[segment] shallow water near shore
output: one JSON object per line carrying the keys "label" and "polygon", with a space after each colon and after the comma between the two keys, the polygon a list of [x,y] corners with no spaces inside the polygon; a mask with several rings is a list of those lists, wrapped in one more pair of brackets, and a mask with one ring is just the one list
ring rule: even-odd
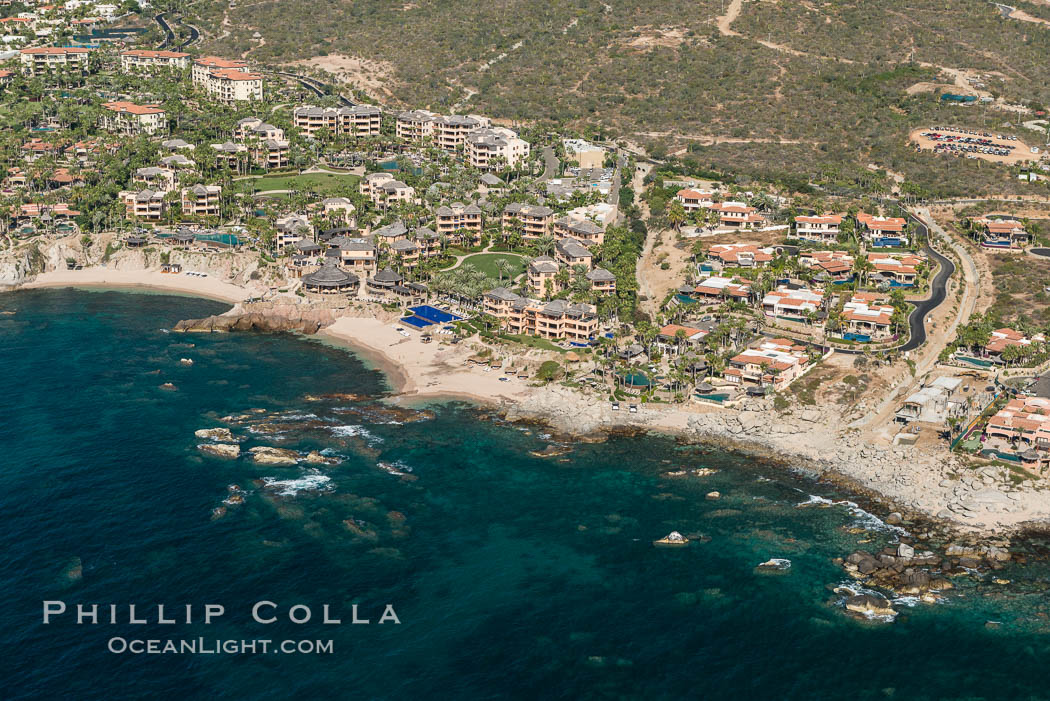
{"label": "shallow water near shore", "polygon": [[[372,399],[389,391],[385,379],[345,350],[289,335],[168,333],[175,321],[222,312],[227,305],[198,299],[119,292],[40,290],[0,295],[0,338],[0,442],[7,456],[0,471],[0,507],[5,515],[0,582],[8,600],[0,612],[0,646],[10,671],[2,677],[3,698],[445,698],[1024,699],[1050,698],[1043,665],[1050,648],[1046,587],[1050,572],[1042,559],[995,573],[1012,584],[975,587],[965,579],[938,605],[897,603],[901,614],[893,624],[862,623],[846,617],[833,587],[849,579],[831,559],[893,543],[898,534],[875,517],[845,503],[852,495],[807,480],[775,464],[653,436],[574,445],[566,455],[533,457],[551,442],[542,429],[486,419],[486,412],[457,402],[393,411]],[[114,635],[130,639],[333,640],[332,654],[138,655],[106,651]],[[41,625],[42,601],[135,605],[150,624],[77,625],[71,613]],[[195,430],[223,425],[239,440],[242,456],[231,461],[202,453]],[[304,459],[297,465],[256,464],[247,452],[258,445],[293,450]],[[192,624],[156,625],[157,604],[196,607]],[[251,605],[262,600],[277,602],[278,623],[262,625],[251,621]],[[286,619],[292,604],[310,605],[314,619],[298,626]],[[685,547],[653,547],[673,529],[695,540]],[[667,472],[704,466],[718,471],[706,477],[668,477]],[[205,626],[203,605],[224,604],[227,614]],[[792,561],[784,572],[755,570],[770,557]],[[401,625],[377,623],[387,603],[393,605]],[[323,604],[343,625],[320,624]],[[370,625],[351,625],[353,605]]]}

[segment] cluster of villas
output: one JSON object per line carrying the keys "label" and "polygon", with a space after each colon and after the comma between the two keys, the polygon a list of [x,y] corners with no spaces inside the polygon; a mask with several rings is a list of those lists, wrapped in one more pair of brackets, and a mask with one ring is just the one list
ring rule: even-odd
{"label": "cluster of villas", "polygon": [[984,434],[999,453],[1012,456],[1026,468],[1042,476],[1046,476],[1050,471],[1050,399],[1043,397],[1022,397],[1012,399],[996,413],[989,418],[984,428]]}
{"label": "cluster of villas", "polygon": [[[910,242],[907,222],[904,218],[881,216],[860,212],[854,217],[855,224],[854,230],[868,248],[896,248],[907,247]],[[847,215],[837,214],[828,215],[801,215],[795,217],[792,235],[797,240],[814,242],[826,245],[833,245],[839,242],[843,223]]]}
{"label": "cluster of villas", "polygon": [[[42,0],[25,0],[18,3],[6,0],[3,4],[9,9],[8,15],[0,19],[0,32],[5,47],[12,49],[28,44],[72,34],[74,42],[88,37],[88,32],[92,32],[120,19],[124,11],[121,4],[109,2],[95,2],[91,0],[67,0],[62,3],[53,4]],[[134,33],[134,30],[104,30],[110,34],[126,36],[125,32]]]}
{"label": "cluster of villas", "polygon": [[530,145],[509,128],[493,126],[488,118],[476,115],[441,115],[425,110],[412,110],[396,114],[395,133],[398,138],[412,143],[431,144],[445,151],[463,153],[466,161],[471,167],[484,171],[497,171],[516,167],[529,159]]}
{"label": "cluster of villas", "polygon": [[718,216],[718,226],[723,229],[744,230],[752,230],[762,227],[766,222],[765,217],[758,213],[757,208],[750,206],[743,202],[731,200],[718,200],[718,193],[687,188],[681,190],[676,194],[676,198],[682,205],[686,213],[694,213],[708,210]]}

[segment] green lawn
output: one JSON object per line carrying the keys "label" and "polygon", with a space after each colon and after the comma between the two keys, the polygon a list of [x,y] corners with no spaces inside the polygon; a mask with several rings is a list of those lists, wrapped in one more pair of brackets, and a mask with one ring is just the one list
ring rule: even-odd
{"label": "green lawn", "polygon": [[[496,262],[499,260],[506,260],[511,265],[510,274],[512,280],[524,271],[524,265],[522,257],[514,254],[494,253],[478,253],[470,256],[464,259],[461,265],[472,265],[480,270],[492,278],[499,279],[499,275],[496,268]],[[503,282],[508,282],[506,275]]]}
{"label": "green lawn", "polygon": [[360,177],[355,175],[337,175],[321,173],[313,173],[302,175],[269,175],[258,178],[237,181],[237,187],[243,191],[247,190],[253,184],[255,192],[260,192],[272,190],[314,190],[323,195],[332,195],[348,189],[356,190]]}

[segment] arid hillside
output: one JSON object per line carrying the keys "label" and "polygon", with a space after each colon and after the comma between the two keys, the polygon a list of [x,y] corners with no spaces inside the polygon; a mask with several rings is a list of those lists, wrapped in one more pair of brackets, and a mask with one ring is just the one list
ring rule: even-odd
{"label": "arid hillside", "polygon": [[[957,160],[950,168],[910,149],[907,137],[910,128],[950,120],[999,130],[1021,123],[1016,104],[1039,108],[1050,101],[1050,81],[1045,66],[1050,24],[1050,5],[1020,2],[1011,17],[986,0],[802,0],[658,0],[497,0],[481,3],[452,0],[317,0],[307,3],[273,0],[226,3],[204,0],[187,10],[204,33],[203,48],[227,55],[242,55],[273,65],[305,61],[389,105],[480,112],[510,120],[586,125],[661,152],[685,149],[703,165],[752,169],[756,174],[780,171],[810,178],[833,170],[833,179],[856,180],[868,164],[898,172],[932,192],[1016,188],[1006,169]],[[964,108],[940,104],[937,95],[948,92],[994,99],[994,103]]]}

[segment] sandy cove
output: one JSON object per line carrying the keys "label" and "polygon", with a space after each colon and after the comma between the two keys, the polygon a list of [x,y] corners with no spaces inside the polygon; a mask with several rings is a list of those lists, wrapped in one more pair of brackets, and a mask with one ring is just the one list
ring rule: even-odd
{"label": "sandy cove", "polygon": [[129,288],[181,293],[235,304],[253,296],[253,292],[241,286],[225,282],[213,276],[205,277],[163,273],[156,270],[121,270],[97,267],[78,270],[56,270],[38,274],[31,280],[20,285],[21,289],[75,287]]}
{"label": "sandy cove", "polygon": [[835,407],[797,408],[788,413],[776,413],[770,400],[753,402],[744,410],[694,403],[675,405],[660,403],[639,404],[637,413],[629,413],[625,404],[615,412],[605,393],[579,391],[556,384],[536,386],[535,382],[468,365],[465,360],[477,350],[470,340],[459,344],[423,343],[415,332],[404,338],[387,319],[342,317],[319,334],[360,351],[389,376],[397,394],[390,401],[402,402],[425,398],[463,398],[494,407],[511,420],[538,421],[571,436],[582,437],[614,431],[645,430],[718,445],[738,451],[773,458],[793,469],[856,489],[865,496],[887,502],[887,510],[902,510],[949,523],[960,530],[1001,534],[1050,521],[1050,492],[1035,483],[1015,484],[1006,468],[986,467],[972,469],[946,450],[899,446],[876,446],[863,441],[858,431],[841,424]]}

